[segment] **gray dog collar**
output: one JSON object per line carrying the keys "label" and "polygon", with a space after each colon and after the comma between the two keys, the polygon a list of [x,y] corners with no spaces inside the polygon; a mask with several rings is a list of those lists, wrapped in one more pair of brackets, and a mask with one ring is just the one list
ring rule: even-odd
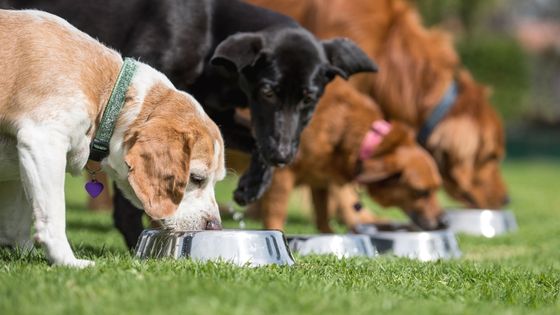
{"label": "gray dog collar", "polygon": [[138,65],[136,61],[130,58],[125,58],[124,62],[114,86],[106,106],[98,128],[95,136],[90,146],[90,152],[89,159],[98,162],[109,155],[109,144],[115,128],[116,122],[125,101],[126,94],[136,71]]}

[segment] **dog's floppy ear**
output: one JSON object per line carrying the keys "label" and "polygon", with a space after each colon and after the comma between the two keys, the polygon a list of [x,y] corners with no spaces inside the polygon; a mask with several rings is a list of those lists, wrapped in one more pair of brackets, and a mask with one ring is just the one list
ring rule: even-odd
{"label": "dog's floppy ear", "polygon": [[192,136],[165,126],[165,122],[161,120],[160,122],[147,122],[149,126],[140,132],[136,132],[129,141],[131,145],[125,157],[125,161],[129,167],[128,180],[136,195],[142,203],[145,211],[152,218],[159,219],[171,216],[175,213],[183,197],[189,178],[189,171],[191,152],[194,140]]}
{"label": "dog's floppy ear", "polygon": [[406,161],[404,164],[403,175],[403,179],[412,187],[419,190],[424,190],[437,189],[441,184],[442,180],[435,162],[429,153],[418,144],[414,144],[416,145],[398,154],[403,154],[399,159]]}
{"label": "dog's floppy ear", "polygon": [[361,72],[377,72],[378,68],[376,64],[353,42],[351,40],[343,38],[336,38],[331,40],[321,41],[330,64],[330,66],[328,70],[331,74],[338,75],[346,79],[353,74]]}
{"label": "dog's floppy ear", "polygon": [[239,73],[247,66],[254,64],[258,60],[264,45],[264,38],[261,34],[249,33],[238,33],[227,38],[218,45],[210,61],[212,65],[225,67],[230,72]]}
{"label": "dog's floppy ear", "polygon": [[364,161],[362,165],[359,173],[356,178],[357,183],[366,184],[378,182],[386,179],[392,176],[400,173],[397,162],[392,159],[393,158],[389,156],[382,158],[372,158]]}
{"label": "dog's floppy ear", "polygon": [[414,131],[410,127],[405,124],[401,122],[395,121],[391,121],[391,129],[389,133],[384,136],[383,140],[376,149],[374,155],[378,157],[388,154],[395,151],[397,149],[402,146],[411,146],[415,144]]}

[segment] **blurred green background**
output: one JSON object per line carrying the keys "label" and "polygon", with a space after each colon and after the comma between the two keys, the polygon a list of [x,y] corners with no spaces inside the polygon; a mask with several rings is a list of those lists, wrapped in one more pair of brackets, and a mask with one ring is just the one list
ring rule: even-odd
{"label": "blurred green background", "polygon": [[464,65],[473,72],[477,79],[490,85],[493,90],[493,100],[506,120],[517,120],[522,118],[530,105],[528,101],[530,89],[530,57],[523,49],[509,29],[491,24],[496,15],[506,14],[499,5],[503,1],[491,0],[422,0],[416,2],[421,11],[426,25],[442,27],[454,33],[457,40],[457,46]]}
{"label": "blurred green background", "polygon": [[459,53],[465,66],[470,69],[476,79],[488,85],[493,92],[492,102],[502,115],[506,123],[508,138],[508,158],[544,157],[557,159],[560,155],[560,36],[556,35],[560,29],[560,1],[556,0],[417,0],[411,2],[415,3],[421,12],[426,25],[440,27],[453,33]]}

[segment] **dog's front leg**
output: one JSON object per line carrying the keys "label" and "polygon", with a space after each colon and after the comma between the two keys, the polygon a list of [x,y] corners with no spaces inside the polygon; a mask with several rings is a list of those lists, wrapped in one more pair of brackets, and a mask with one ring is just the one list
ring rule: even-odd
{"label": "dog's front leg", "polygon": [[255,202],[265,193],[271,182],[273,173],[273,167],[267,165],[262,159],[259,152],[253,151],[250,164],[248,169],[241,177],[239,181],[238,186],[234,193],[234,199],[238,204],[243,206]]}
{"label": "dog's front leg", "polygon": [[328,211],[329,199],[329,192],[327,188],[316,188],[312,187],[312,194],[313,204],[315,215],[316,226],[321,233],[333,233],[333,231],[329,224],[329,215]]}
{"label": "dog's front leg", "polygon": [[69,144],[67,138],[56,131],[35,126],[27,130],[23,129],[18,132],[18,150],[20,166],[20,173],[26,195],[32,207],[36,229],[35,239],[45,247],[47,257],[52,264],[78,267],[85,267],[94,263],[90,261],[76,259],[66,236],[65,225],[66,221],[65,214],[65,203],[64,186],[66,162],[66,155],[69,150]]}
{"label": "dog's front leg", "polygon": [[257,204],[260,208],[262,215],[262,221],[266,229],[272,229],[283,230],[287,216],[289,199],[290,195],[294,188],[296,179],[295,174],[288,168],[284,168],[282,169],[276,169],[273,174],[270,186],[263,196]]}

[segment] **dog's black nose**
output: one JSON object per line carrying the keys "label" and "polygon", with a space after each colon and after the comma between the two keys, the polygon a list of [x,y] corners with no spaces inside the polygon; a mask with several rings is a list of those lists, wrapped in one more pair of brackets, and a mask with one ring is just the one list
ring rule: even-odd
{"label": "dog's black nose", "polygon": [[220,222],[221,221],[219,221],[215,219],[211,219],[213,220],[208,220],[206,224],[206,230],[222,230],[222,226]]}
{"label": "dog's black nose", "polygon": [[293,157],[293,154],[291,150],[285,150],[279,149],[275,151],[270,158],[270,162],[275,165],[278,166],[284,166],[288,164],[292,161]]}
{"label": "dog's black nose", "polygon": [[276,158],[280,163],[285,164],[289,162],[290,162],[292,155],[291,145],[280,145],[277,150]]}

